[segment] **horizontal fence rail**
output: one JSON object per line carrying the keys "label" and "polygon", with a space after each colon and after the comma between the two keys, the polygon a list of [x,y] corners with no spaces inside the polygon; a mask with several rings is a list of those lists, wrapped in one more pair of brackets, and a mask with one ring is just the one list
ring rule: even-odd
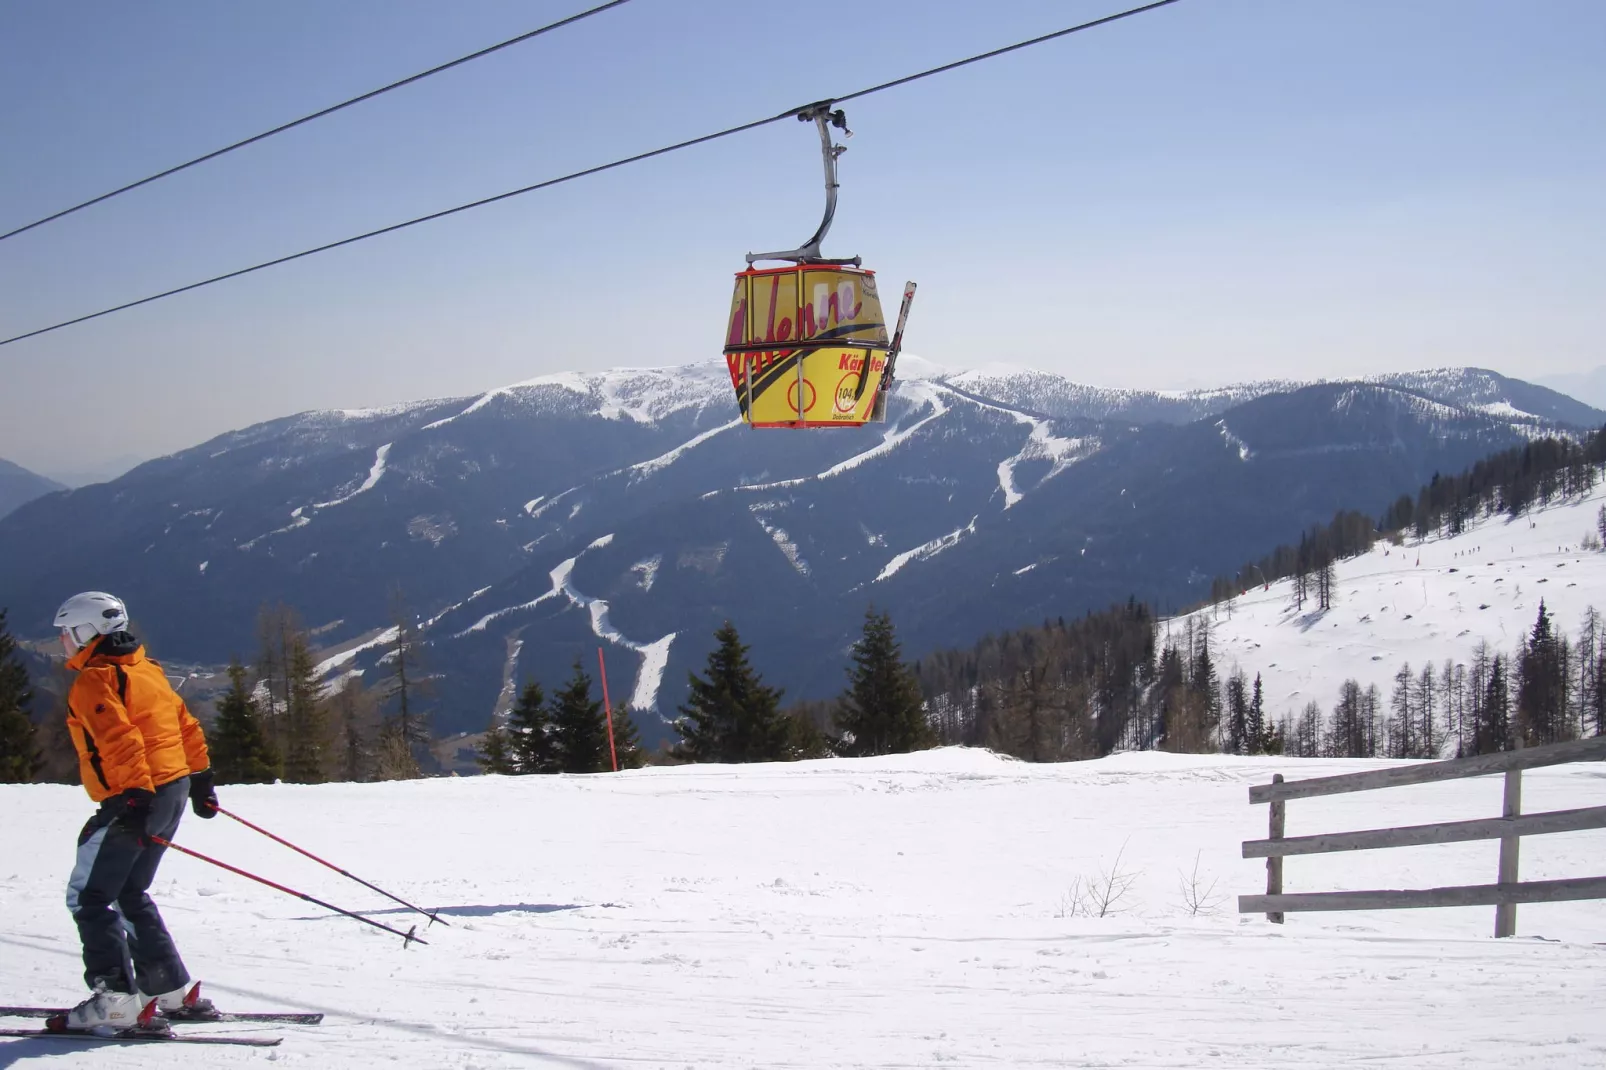
{"label": "horizontal fence rail", "polygon": [[1606,736],[1583,740],[1395,768],[1250,787],[1250,803],[1255,804],[1426,783],[1593,760],[1606,760]]}
{"label": "horizontal fence rail", "polygon": [[1304,893],[1240,897],[1240,912],[1284,912],[1362,910],[1451,907],[1571,901],[1606,898],[1606,876],[1507,884],[1477,885],[1414,890],[1389,890]]}
{"label": "horizontal fence rail", "polygon": [[[1606,828],[1606,805],[1527,815],[1521,813],[1521,771],[1570,763],[1606,760],[1606,736],[1588,739],[1481,756],[1289,782],[1278,773],[1271,784],[1250,787],[1251,804],[1270,803],[1269,838],[1242,843],[1244,858],[1267,858],[1267,894],[1239,896],[1239,912],[1266,912],[1268,920],[1281,924],[1285,912],[1400,909],[1495,905],[1497,938],[1514,935],[1517,904],[1606,899],[1606,876],[1522,883],[1517,877],[1521,837]],[[1499,840],[1498,883],[1426,889],[1347,891],[1285,894],[1282,889],[1284,857],[1470,841]],[[1502,817],[1296,837],[1285,837],[1286,804],[1290,800],[1427,783],[1504,773]]]}
{"label": "horizontal fence rail", "polygon": [[1606,828],[1606,805],[1547,813],[1332,834],[1246,841],[1242,845],[1244,858],[1282,857],[1515,837]]}

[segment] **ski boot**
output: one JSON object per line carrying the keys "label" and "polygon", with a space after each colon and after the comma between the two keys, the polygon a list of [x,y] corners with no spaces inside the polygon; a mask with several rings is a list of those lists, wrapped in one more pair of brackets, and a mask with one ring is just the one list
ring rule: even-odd
{"label": "ski boot", "polygon": [[156,1000],[146,1000],[136,993],[109,991],[98,984],[91,996],[64,1014],[53,1015],[45,1021],[46,1031],[61,1033],[86,1033],[103,1037],[136,1034],[164,1035],[170,1032],[169,1023],[158,1013]]}
{"label": "ski boot", "polygon": [[197,982],[192,985],[146,998],[152,1000],[157,1013],[170,1021],[200,1021],[217,1020],[219,1016],[212,1001],[201,996],[201,983]]}

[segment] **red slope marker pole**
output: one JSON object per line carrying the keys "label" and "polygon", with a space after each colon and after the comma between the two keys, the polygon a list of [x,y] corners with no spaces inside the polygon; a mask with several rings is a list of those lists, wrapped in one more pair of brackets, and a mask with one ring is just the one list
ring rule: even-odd
{"label": "red slope marker pole", "polygon": [[612,767],[613,771],[618,772],[617,757],[615,746],[611,708],[609,700],[603,648],[599,646],[598,650],[599,668],[606,716]]}
{"label": "red slope marker pole", "polygon": [[404,933],[385,924],[333,905],[193,850],[181,846],[159,836],[149,836],[150,841],[180,852],[323,908],[383,930],[404,939],[404,948],[413,941],[424,945],[428,942],[415,935],[416,926]]}
{"label": "red slope marker pole", "polygon": [[432,913],[417,907],[290,842],[221,807],[213,806],[214,810],[283,845],[400,904],[430,919],[431,924],[437,921],[444,925],[450,925]]}

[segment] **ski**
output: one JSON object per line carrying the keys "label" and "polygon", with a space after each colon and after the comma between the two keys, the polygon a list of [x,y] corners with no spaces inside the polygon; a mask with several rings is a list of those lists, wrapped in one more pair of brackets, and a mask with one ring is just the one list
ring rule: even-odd
{"label": "ski", "polygon": [[[321,1024],[323,1013],[281,1012],[213,1012],[209,1014],[194,1014],[178,1011],[174,1012],[164,1012],[163,1017],[175,1024],[198,1022],[256,1022],[311,1025]],[[0,1017],[47,1018],[54,1015],[66,1013],[65,1009],[21,1006],[17,1007],[0,1006]]]}
{"label": "ski", "polygon": [[174,1034],[143,1032],[135,1030],[126,1031],[104,1036],[89,1032],[54,1032],[47,1030],[0,1029],[0,1037],[33,1038],[88,1042],[115,1043],[125,1042],[202,1044],[259,1047],[277,1047],[283,1040],[278,1037],[250,1037],[195,1034]]}
{"label": "ski", "polygon": [[[901,350],[903,335],[917,286],[914,281],[908,281],[905,288],[895,331],[889,351],[883,376],[872,405],[871,420],[878,422],[885,419],[885,406],[894,378],[896,360]],[[856,397],[861,396],[865,379],[861,377],[859,393]]]}

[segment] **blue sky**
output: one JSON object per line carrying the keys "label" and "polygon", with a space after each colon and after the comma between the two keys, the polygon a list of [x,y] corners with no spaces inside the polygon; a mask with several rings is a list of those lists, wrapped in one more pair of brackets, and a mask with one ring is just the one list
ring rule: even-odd
{"label": "blue sky", "polygon": [[[1269,376],[1335,376],[1471,363],[1528,378],[1606,365],[1606,64],[1606,4],[1585,0],[1188,0],[1163,10],[852,103],[840,212],[826,251],[861,255],[890,282],[920,281],[908,350],[954,367],[1010,360],[1110,386],[1173,387]],[[787,122],[0,349],[0,455],[48,473],[178,449],[230,428],[300,410],[466,394],[557,369],[682,363],[717,356],[732,275],[747,250],[792,246],[814,229],[820,206],[818,151],[810,129]],[[717,0],[639,0],[0,244],[0,334],[15,333],[222,271],[751,119],[1120,9],[1090,0],[881,0],[808,6]],[[0,230],[236,139],[584,8],[586,2],[91,1],[0,5]]]}

